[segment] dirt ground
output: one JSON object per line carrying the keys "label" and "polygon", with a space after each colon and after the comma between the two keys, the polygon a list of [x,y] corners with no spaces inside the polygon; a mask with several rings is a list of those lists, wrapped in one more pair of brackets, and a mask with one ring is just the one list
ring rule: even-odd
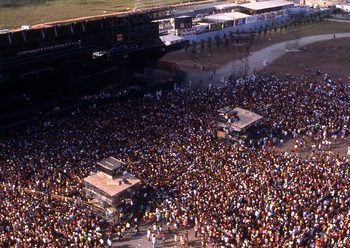
{"label": "dirt ground", "polygon": [[[170,53],[169,53],[161,59],[164,61],[168,61],[175,62],[185,71],[193,69],[212,70],[226,64],[235,59],[238,59],[244,57],[250,53],[248,52],[253,52],[273,44],[287,40],[294,39],[295,35],[283,29],[276,31],[272,30],[265,34],[262,34],[250,43],[246,42],[242,43],[227,42],[223,40],[217,45],[215,41],[212,41],[211,49],[209,49],[208,44],[201,45],[201,41],[197,43],[195,49],[191,44],[188,49],[184,49]],[[316,23],[304,25],[297,27],[297,35],[301,37],[319,34],[350,32],[350,23],[339,23],[326,21],[321,23]],[[344,50],[339,49],[339,54],[343,54]],[[343,45],[339,45],[345,48],[350,46],[350,43],[349,46]]]}
{"label": "dirt ground", "polygon": [[246,49],[247,43],[230,43],[227,45],[221,45],[217,47],[215,43],[210,50],[205,43],[203,50],[199,44],[194,51],[190,48],[186,51],[185,49],[168,54],[161,60],[175,62],[179,65],[181,69],[185,71],[195,69],[202,68],[202,70],[212,70],[212,68],[217,68],[228,63],[228,62],[238,58],[241,58],[245,56],[244,50]]}
{"label": "dirt ground", "polygon": [[333,77],[341,78],[345,81],[350,83],[350,38],[336,39],[314,43],[301,48],[301,52],[292,52],[276,60],[267,67],[265,71],[277,74],[278,75],[284,75],[288,73],[292,75],[309,74],[314,75],[318,69],[323,73],[327,73]]}

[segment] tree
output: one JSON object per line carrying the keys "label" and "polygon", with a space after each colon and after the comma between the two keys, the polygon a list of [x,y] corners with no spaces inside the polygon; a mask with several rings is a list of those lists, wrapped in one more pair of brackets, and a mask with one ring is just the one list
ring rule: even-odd
{"label": "tree", "polygon": [[277,30],[278,26],[277,27],[276,22],[275,24],[274,22],[273,29],[276,34]]}
{"label": "tree", "polygon": [[281,33],[283,30],[284,25],[284,21],[281,21],[281,23],[279,23],[279,27]]}
{"label": "tree", "polygon": [[229,40],[225,35],[224,37],[225,47],[228,48],[229,44]]}
{"label": "tree", "polygon": [[210,37],[208,37],[207,44],[209,51],[211,51],[212,43],[212,38]]}
{"label": "tree", "polygon": [[186,53],[188,51],[189,45],[190,45],[188,41],[186,41],[184,46]]}
{"label": "tree", "polygon": [[196,46],[197,44],[195,40],[193,40],[191,44],[192,48],[191,52],[192,50],[192,55],[194,56],[196,52]]}
{"label": "tree", "polygon": [[295,20],[293,21],[292,22],[292,27],[296,28],[294,27],[296,27],[298,22]]}
{"label": "tree", "polygon": [[215,37],[216,44],[218,48],[220,45],[220,38],[217,34]]}
{"label": "tree", "polygon": [[291,29],[292,29],[293,25],[293,21],[290,21],[288,24],[288,28]]}
{"label": "tree", "polygon": [[321,22],[323,21],[323,13],[319,12],[317,13],[318,21]]}
{"label": "tree", "polygon": [[238,44],[240,37],[241,31],[239,30],[237,30],[236,33],[236,41]]}
{"label": "tree", "polygon": [[203,39],[202,39],[200,43],[201,52],[202,51],[204,50],[204,45],[205,43]]}
{"label": "tree", "polygon": [[193,46],[191,50],[193,56],[195,56],[196,50]]}
{"label": "tree", "polygon": [[306,23],[310,23],[310,17],[308,15],[306,18]]}
{"label": "tree", "polygon": [[258,38],[259,38],[263,31],[263,26],[261,25],[258,30]]}
{"label": "tree", "polygon": [[312,14],[310,16],[311,19],[311,23],[314,23],[315,21],[315,16],[316,15]]}
{"label": "tree", "polygon": [[230,31],[229,34],[230,39],[232,39],[234,35],[232,31]]}
{"label": "tree", "polygon": [[266,24],[263,30],[264,36],[267,34],[268,30],[268,27],[270,27]]}
{"label": "tree", "polygon": [[267,28],[269,33],[271,33],[271,32],[273,28],[272,24],[268,25],[267,23],[266,28]]}

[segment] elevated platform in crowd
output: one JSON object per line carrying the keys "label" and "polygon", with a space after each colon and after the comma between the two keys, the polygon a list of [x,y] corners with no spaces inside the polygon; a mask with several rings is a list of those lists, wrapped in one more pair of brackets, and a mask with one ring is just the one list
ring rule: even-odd
{"label": "elevated platform in crowd", "polygon": [[88,184],[95,187],[101,191],[103,193],[107,194],[108,197],[115,197],[119,194],[130,188],[131,188],[140,182],[137,178],[128,173],[121,176],[113,179],[105,173],[103,172],[97,172],[97,173],[84,179],[87,185]]}
{"label": "elevated platform in crowd", "polygon": [[105,208],[112,207],[117,207],[122,201],[126,199],[133,190],[140,184],[140,180],[127,171],[125,164],[121,161],[113,157],[110,157],[97,163],[97,167],[100,168],[98,172],[85,178],[84,177],[85,191],[87,197],[94,200],[94,202],[98,202],[100,206]]}
{"label": "elevated platform in crowd", "polygon": [[238,107],[233,108],[230,106],[218,110],[219,115],[218,120],[218,129],[217,136],[220,138],[229,138],[235,140],[244,139],[246,134],[251,127],[258,125],[263,118],[262,116],[255,113],[251,111]]}

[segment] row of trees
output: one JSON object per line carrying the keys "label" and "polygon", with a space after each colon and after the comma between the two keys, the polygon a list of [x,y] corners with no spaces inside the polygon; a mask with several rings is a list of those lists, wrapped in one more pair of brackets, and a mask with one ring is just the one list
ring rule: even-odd
{"label": "row of trees", "polygon": [[226,47],[228,47],[230,43],[248,42],[248,43],[254,39],[254,35],[255,34],[250,31],[241,31],[239,30],[235,32],[229,32],[228,36],[226,33],[222,36],[217,35],[214,37],[209,37],[205,40],[203,39],[198,42],[194,40],[185,44],[185,50],[188,51],[189,47],[194,54],[198,47],[202,52],[206,46],[211,52],[212,47],[215,46],[218,48],[223,45]]}

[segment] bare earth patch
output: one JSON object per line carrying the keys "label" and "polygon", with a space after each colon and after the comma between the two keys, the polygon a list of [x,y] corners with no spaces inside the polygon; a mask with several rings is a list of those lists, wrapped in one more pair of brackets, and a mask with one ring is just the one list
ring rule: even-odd
{"label": "bare earth patch", "polygon": [[301,52],[296,52],[290,53],[276,60],[267,67],[265,71],[268,72],[283,76],[287,74],[294,75],[308,74],[313,77],[315,76],[317,70],[319,70],[323,73],[327,73],[333,77],[340,78],[344,81],[350,83],[350,42],[350,38],[339,39],[335,38],[336,39],[311,44],[301,48]]}
{"label": "bare earth patch", "polygon": [[[247,43],[242,43],[226,42],[224,38],[217,46],[215,40],[212,41],[211,48],[209,48],[207,42],[202,46],[200,41],[196,43],[195,47],[191,44],[187,50],[184,49],[170,53],[163,57],[161,60],[175,62],[185,71],[192,70],[197,70],[200,68],[203,70],[212,70],[217,67],[225,65],[236,59],[241,58],[248,54],[249,52],[253,52],[274,44],[294,38],[294,37],[290,32],[283,29],[276,31],[272,30],[265,34],[262,34],[249,44]],[[304,25],[297,27],[299,37],[321,34],[350,32],[350,23],[344,23],[328,22],[323,22]]]}

